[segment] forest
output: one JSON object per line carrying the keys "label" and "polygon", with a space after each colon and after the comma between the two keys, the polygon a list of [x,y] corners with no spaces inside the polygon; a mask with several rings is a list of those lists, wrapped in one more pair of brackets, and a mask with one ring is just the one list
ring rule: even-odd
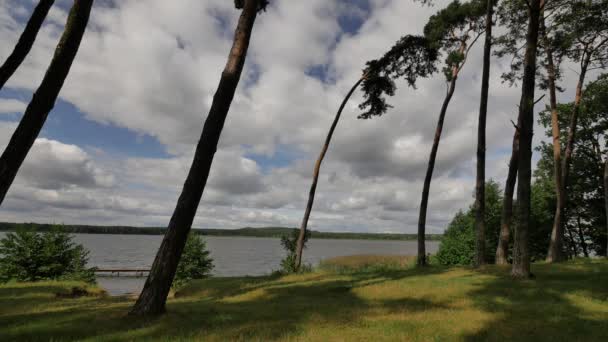
{"label": "forest", "polygon": [[[239,13],[223,70],[214,94],[199,94],[211,100],[181,191],[166,227],[143,229],[137,233],[164,235],[142,289],[134,302],[104,303],[101,310],[111,315],[127,315],[137,321],[151,316],[168,317],[166,322],[178,323],[171,310],[185,317],[190,309],[212,326],[194,336],[202,339],[208,332],[213,339],[298,339],[341,339],[321,324],[311,328],[306,324],[327,319],[337,326],[370,314],[381,311],[384,323],[374,333],[357,326],[346,339],[367,339],[394,333],[387,320],[391,313],[399,314],[399,333],[386,339],[422,340],[433,339],[432,332],[422,323],[433,310],[467,309],[463,316],[450,316],[450,320],[467,323],[469,316],[480,325],[468,327],[473,335],[457,332],[462,340],[538,339],[539,333],[528,331],[519,314],[529,318],[548,332],[543,338],[565,340],[602,340],[607,337],[600,325],[608,319],[606,301],[608,242],[608,11],[607,0],[454,0],[445,3],[433,0],[411,1],[411,6],[431,6],[434,11],[418,35],[406,32],[391,46],[384,46],[385,52],[361,65],[361,73],[340,102],[324,140],[318,142],[319,152],[310,175],[310,187],[301,191],[306,200],[299,228],[245,228],[238,230],[195,230],[207,235],[282,236],[282,245],[287,252],[282,273],[256,280],[222,278],[193,281],[208,276],[208,253],[196,254],[205,248],[204,242],[190,238],[197,213],[204,205],[215,154],[223,148],[220,142],[232,104],[239,102],[237,89],[246,79],[244,71],[252,43],[263,44],[265,40],[255,40],[256,29],[275,5],[275,0],[235,0],[231,9]],[[446,90],[436,94],[436,130],[421,133],[433,139],[424,152],[425,168],[419,199],[416,234],[384,234],[328,233],[308,228],[315,223],[314,199],[324,192],[322,163],[332,156],[331,143],[353,94],[363,94],[358,114],[361,124],[376,120],[394,120],[394,113],[409,110],[392,104],[397,96],[413,96],[423,90],[424,79],[441,79]],[[441,235],[428,233],[440,151],[446,117],[456,116],[454,102],[462,89],[478,85],[463,83],[464,68],[479,70],[480,84],[475,132],[474,177],[473,204],[457,213]],[[89,16],[98,6],[94,0],[73,0],[62,34],[46,71],[0,158],[0,208],[11,195],[10,189],[57,101],[81,45],[87,38]],[[417,253],[404,259],[362,263],[355,271],[335,260],[315,270],[303,262],[309,238],[416,239]],[[486,128],[496,117],[490,104],[500,88],[516,89],[520,101],[511,105],[517,118],[509,123],[512,134],[509,163],[502,166],[506,179],[490,179],[486,175],[490,158],[486,148],[493,138]],[[0,68],[0,92],[25,59],[55,1],[41,0],[36,6],[11,54]],[[67,226],[68,232],[132,232],[130,227]],[[190,285],[174,287],[189,267],[185,261],[203,265]],[[303,303],[325,295],[329,303],[321,314]],[[263,309],[266,304],[292,318],[293,322],[278,321]],[[105,322],[98,329],[130,329],[135,327],[97,317]],[[239,322],[237,330],[212,330],[224,326],[216,312],[225,313],[226,321]],[[561,336],[559,327],[550,323],[553,318],[575,325]],[[492,67],[502,70],[502,82],[497,85],[489,80]],[[530,304],[546,306],[555,317],[545,319]],[[426,241],[441,238],[438,253],[428,253]],[[249,317],[253,311],[261,315],[262,326],[248,335],[250,327],[259,323]],[[490,317],[502,327],[493,332],[480,322]],[[484,56],[480,65],[470,63],[477,45]],[[140,335],[122,335],[118,338],[152,338],[144,327]],[[417,325],[413,332],[403,328],[410,318]],[[7,252],[15,240],[12,234],[3,247]],[[426,295],[417,297],[407,289],[408,285]],[[401,300],[391,299],[389,293],[410,296]],[[354,310],[350,315],[339,308],[347,304]],[[12,230],[13,224],[1,223],[0,230]],[[507,68],[492,63],[497,59],[507,62]],[[505,310],[501,321],[492,310]],[[441,331],[438,338],[450,336],[450,331]],[[188,329],[199,329],[187,318]],[[411,158],[422,152],[410,150]],[[361,325],[375,330],[370,322]],[[22,336],[13,330],[8,336]],[[322,329],[318,337],[312,329]],[[576,78],[564,76],[570,71]],[[44,224],[35,227],[44,232]]]}

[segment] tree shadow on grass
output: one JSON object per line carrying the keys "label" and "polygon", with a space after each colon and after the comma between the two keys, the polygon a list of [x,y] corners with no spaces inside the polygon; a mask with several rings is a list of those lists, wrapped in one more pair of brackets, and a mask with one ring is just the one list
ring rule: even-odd
{"label": "tree shadow on grass", "polygon": [[464,338],[469,341],[608,341],[608,313],[606,309],[606,301],[608,297],[608,263],[588,263],[582,270],[580,262],[553,265],[547,264],[532,265],[535,278],[521,281],[512,279],[507,268],[491,268],[482,272],[494,275],[493,279],[468,294],[474,301],[476,306],[495,317],[480,330]]}
{"label": "tree shadow on grass", "polygon": [[[147,339],[179,339],[210,338],[229,340],[273,340],[295,337],[304,332],[303,326],[310,321],[333,326],[358,324],[363,317],[368,318],[376,312],[386,313],[417,312],[445,306],[425,299],[407,298],[366,300],[358,296],[354,291],[358,287],[374,285],[404,278],[444,272],[443,268],[432,268],[425,270],[407,270],[381,273],[371,272],[350,275],[320,276],[314,274],[307,276],[281,279],[273,278],[260,278],[253,282],[234,279],[231,285],[228,279],[212,279],[196,284],[202,289],[207,281],[211,288],[220,288],[218,292],[203,297],[197,292],[169,301],[166,315],[151,319],[134,318],[126,315],[132,302],[123,298],[107,298],[94,300],[89,298],[69,299],[46,303],[49,307],[44,306],[27,312],[7,313],[1,316],[0,340],[47,340],[51,339],[70,340],[92,337],[102,340]],[[4,298],[0,291],[0,301]]]}

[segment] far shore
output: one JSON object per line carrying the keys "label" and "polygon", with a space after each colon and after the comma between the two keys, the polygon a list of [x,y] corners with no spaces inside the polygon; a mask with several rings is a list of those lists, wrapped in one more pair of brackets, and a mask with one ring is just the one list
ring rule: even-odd
{"label": "far shore", "polygon": [[[166,229],[162,227],[107,226],[87,225],[66,225],[31,223],[14,223],[0,222],[0,231],[8,232],[23,229],[41,232],[47,231],[59,228],[63,231],[71,233],[94,234],[119,234],[142,235],[163,235]],[[202,235],[213,236],[278,238],[290,234],[298,228],[280,227],[244,227],[246,228],[232,229],[194,228],[192,230]],[[364,240],[396,240],[409,241],[418,239],[416,234],[380,233],[346,232],[324,232],[311,230],[311,238],[318,239],[341,239]],[[442,235],[440,234],[426,234],[426,240],[440,240]]]}

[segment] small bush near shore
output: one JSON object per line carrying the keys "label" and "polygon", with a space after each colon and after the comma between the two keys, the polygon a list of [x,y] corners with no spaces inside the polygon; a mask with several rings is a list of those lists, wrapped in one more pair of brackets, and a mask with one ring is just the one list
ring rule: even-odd
{"label": "small bush near shore", "polygon": [[42,233],[23,231],[8,234],[0,240],[0,282],[14,281],[25,282],[48,280],[77,280],[89,283],[95,283],[94,269],[87,267],[88,256],[89,252],[81,245],[74,242],[73,237],[57,228],[53,231]]}
{"label": "small bush near shore", "polygon": [[185,247],[178,265],[173,283],[173,288],[178,289],[184,286],[191,281],[197,279],[202,279],[208,277],[214,267],[213,260],[210,256],[210,252],[207,250],[205,242],[201,236],[194,233],[190,233],[187,240]]}

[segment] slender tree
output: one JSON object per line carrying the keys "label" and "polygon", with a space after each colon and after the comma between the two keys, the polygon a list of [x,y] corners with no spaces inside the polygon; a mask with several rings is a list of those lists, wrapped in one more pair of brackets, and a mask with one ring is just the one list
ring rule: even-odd
{"label": "slender tree", "polygon": [[486,12],[485,1],[473,1],[462,4],[458,1],[452,1],[447,7],[431,17],[424,29],[425,37],[436,44],[439,48],[447,53],[446,64],[443,70],[447,84],[447,91],[442,104],[430,154],[422,192],[418,224],[418,247],[417,266],[426,266],[425,232],[426,228],[426,218],[431,181],[447,108],[455,91],[457,78],[465,63],[470,49],[483,32],[483,16]]}
{"label": "slender tree", "polygon": [[555,261],[560,260],[563,256],[562,249],[563,231],[562,233],[563,226],[562,222],[564,197],[562,183],[560,131],[557,104],[556,90],[557,68],[554,60],[553,51],[553,42],[551,41],[546,23],[546,14],[547,10],[543,9],[541,13],[540,28],[541,42],[544,52],[545,60],[545,67],[547,75],[547,86],[549,94],[549,109],[551,112],[551,118],[553,149],[554,171],[555,192],[557,201],[551,239],[556,248],[551,249],[547,256],[547,261]]}
{"label": "slender tree", "polygon": [[299,270],[301,263],[306,233],[307,226],[313,204],[318,181],[319,173],[321,164],[329,147],[330,142],[344,107],[354,92],[365,78],[367,74],[365,74],[357,80],[343,100],[337,112],[326,137],[325,142],[317,159],[313,172],[313,177],[306,208],[300,229],[296,245],[296,252],[295,269]]}
{"label": "slender tree", "polygon": [[536,58],[538,39],[541,4],[541,0],[529,0],[528,5],[528,26],[527,30],[525,54],[523,63],[524,73],[522,81],[522,93],[520,103],[518,121],[520,137],[519,141],[517,193],[518,203],[517,208],[519,221],[515,228],[512,275],[517,278],[528,278],[530,274],[530,258],[528,242],[528,232],[530,224],[531,175],[532,140],[534,119],[534,98],[536,75]]}
{"label": "slender tree", "polygon": [[501,215],[501,224],[499,236],[496,253],[496,263],[501,265],[508,264],[508,251],[510,239],[511,226],[513,219],[513,197],[517,176],[518,165],[519,145],[519,131],[516,126],[512,144],[512,152],[509,163],[507,180],[505,185],[502,210]]}
{"label": "slender tree", "polygon": [[94,0],[75,0],[68,16],[64,31],[56,48],[55,53],[44,77],[39,87],[34,94],[16,130],[12,136],[5,150],[0,158],[0,204],[2,203],[18,171],[44,124],[49,113],[52,109],[59,93],[68,74],[73,61],[77,53],[80,43],[85,31],[92,6]]}
{"label": "slender tree", "polygon": [[54,2],[54,0],[40,0],[28,22],[14,49],[2,66],[0,66],[0,91],[4,86],[5,84],[17,69],[26,57],[33,45],[41,26]]}
{"label": "slender tree", "polygon": [[437,51],[429,45],[427,40],[423,37],[408,35],[403,37],[383,56],[379,59],[368,62],[361,78],[357,80],[343,100],[333,121],[315,165],[313,173],[313,178],[309,193],[307,204],[296,244],[296,250],[295,271],[299,270],[301,264],[308,223],[314,200],[321,164],[329,147],[330,142],[344,107],[354,92],[361,83],[366,100],[359,107],[365,111],[358,118],[369,118],[383,115],[391,106],[387,104],[384,95],[394,96],[396,86],[393,78],[404,78],[410,87],[414,87],[417,77],[426,77],[435,71],[434,63],[437,57]]}
{"label": "slender tree", "polygon": [[559,14],[555,20],[559,23],[564,47],[564,54],[572,60],[579,63],[578,79],[576,87],[574,105],[572,111],[562,165],[561,176],[560,186],[560,195],[550,242],[547,254],[547,262],[553,262],[562,260],[563,221],[562,216],[566,208],[567,192],[567,186],[573,152],[575,144],[577,124],[586,76],[590,69],[605,68],[608,62],[608,0],[573,0],[568,5],[568,10]]}
{"label": "slender tree", "polygon": [[606,222],[606,257],[608,257],[608,154],[605,158],[604,173],[603,177],[604,193],[605,208]]}
{"label": "slender tree", "polygon": [[485,31],[485,36],[483,62],[482,80],[478,126],[477,161],[476,179],[475,214],[476,247],[475,262],[476,267],[485,264],[485,171],[486,135],[486,124],[490,70],[490,63],[491,53],[494,0],[487,0]]}
{"label": "slender tree", "polygon": [[203,193],[220,136],[243,69],[253,27],[258,11],[266,8],[267,0],[237,0],[234,5],[242,10],[235,33],[232,47],[215,94],[196,149],[191,167],[160,247],[158,251],[143,289],[130,313],[134,315],[154,315],[164,313],[166,300],[198,206]]}

